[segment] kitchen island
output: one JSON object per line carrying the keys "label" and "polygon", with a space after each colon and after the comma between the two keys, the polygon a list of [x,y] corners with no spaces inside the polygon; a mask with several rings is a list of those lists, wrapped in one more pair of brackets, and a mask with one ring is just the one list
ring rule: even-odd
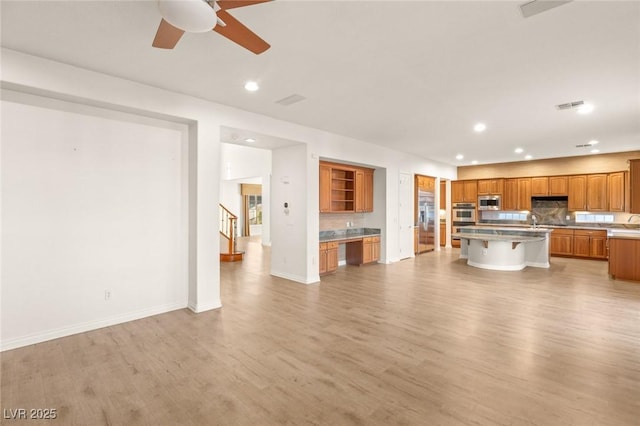
{"label": "kitchen island", "polygon": [[550,233],[554,230],[546,228],[519,228],[507,227],[503,228],[476,226],[461,227],[458,232],[451,235],[461,239],[460,258],[467,259],[467,264],[478,268],[508,271],[522,270],[527,266],[546,268],[550,267],[549,256],[549,249]]}

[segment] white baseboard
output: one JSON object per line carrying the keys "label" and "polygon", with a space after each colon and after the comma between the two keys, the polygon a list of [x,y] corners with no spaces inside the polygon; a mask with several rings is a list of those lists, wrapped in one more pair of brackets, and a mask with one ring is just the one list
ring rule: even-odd
{"label": "white baseboard", "polygon": [[216,300],[216,301],[210,303],[204,304],[195,304],[189,303],[188,308],[195,313],[200,313],[211,310],[218,309],[222,307],[221,301],[220,300]]}
{"label": "white baseboard", "polygon": [[270,275],[271,275],[300,283],[305,284],[312,284],[316,283],[320,281],[318,275],[310,277],[306,277],[287,273],[275,271],[271,270]]}
{"label": "white baseboard", "polygon": [[6,340],[0,341],[0,352],[18,348],[55,339],[98,329],[131,321],[176,310],[187,307],[185,303],[172,303],[153,307],[107,318],[44,331]]}

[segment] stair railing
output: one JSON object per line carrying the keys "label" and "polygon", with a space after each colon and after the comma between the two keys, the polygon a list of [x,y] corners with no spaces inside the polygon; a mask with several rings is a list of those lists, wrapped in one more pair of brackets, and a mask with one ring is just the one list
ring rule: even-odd
{"label": "stair railing", "polygon": [[237,232],[237,221],[238,217],[221,204],[219,204],[220,216],[220,233],[228,239],[228,253],[232,254],[237,252],[237,238],[236,240]]}

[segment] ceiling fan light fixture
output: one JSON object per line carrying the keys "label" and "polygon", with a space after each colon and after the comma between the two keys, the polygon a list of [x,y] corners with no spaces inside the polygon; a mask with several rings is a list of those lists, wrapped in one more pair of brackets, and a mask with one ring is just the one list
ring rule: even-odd
{"label": "ceiling fan light fixture", "polygon": [[217,18],[215,11],[209,4],[202,0],[158,0],[158,7],[163,18],[172,25],[187,32],[194,32],[194,33],[211,31],[216,26]]}

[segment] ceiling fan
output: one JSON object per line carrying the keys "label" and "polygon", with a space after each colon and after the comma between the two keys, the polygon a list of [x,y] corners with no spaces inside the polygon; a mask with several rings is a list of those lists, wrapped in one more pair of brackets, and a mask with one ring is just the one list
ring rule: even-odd
{"label": "ceiling fan", "polygon": [[259,54],[269,49],[270,45],[233,17],[226,10],[263,3],[273,0],[158,0],[158,7],[163,18],[160,23],[155,37],[152,46],[158,48],[173,49],[185,32],[206,32],[212,30],[254,53]]}

